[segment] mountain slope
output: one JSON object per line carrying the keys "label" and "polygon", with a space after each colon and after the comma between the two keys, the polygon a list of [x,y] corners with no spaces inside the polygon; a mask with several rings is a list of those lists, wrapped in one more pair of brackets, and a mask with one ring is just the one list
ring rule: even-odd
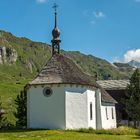
{"label": "mountain slope", "polygon": [[119,71],[124,72],[122,73],[127,73],[128,75],[132,75],[134,69],[135,68],[131,66],[127,63],[120,63],[116,62],[114,63],[113,63]]}
{"label": "mountain slope", "polygon": [[74,61],[81,67],[83,71],[91,75],[95,76],[96,74],[98,75],[98,79],[109,79],[107,78],[116,79],[126,79],[130,76],[128,75],[127,74],[122,72],[117,69],[111,64],[105,60],[101,59],[91,55],[86,55],[82,54],[79,52],[68,52],[66,55],[70,57]]}

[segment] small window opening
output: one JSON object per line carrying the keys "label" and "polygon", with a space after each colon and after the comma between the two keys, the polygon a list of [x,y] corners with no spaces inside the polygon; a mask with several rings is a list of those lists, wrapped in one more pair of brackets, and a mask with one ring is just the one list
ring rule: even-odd
{"label": "small window opening", "polygon": [[112,107],[111,111],[112,109],[112,119],[114,119],[114,111]]}
{"label": "small window opening", "polygon": [[108,120],[109,119],[108,116],[108,112],[107,107],[105,108],[106,114],[106,119]]}
{"label": "small window opening", "polygon": [[44,96],[49,97],[51,96],[53,92],[52,93],[52,89],[47,87],[48,88],[44,88],[43,92]]}
{"label": "small window opening", "polygon": [[92,105],[92,103],[90,103],[90,120],[94,119],[93,118]]}

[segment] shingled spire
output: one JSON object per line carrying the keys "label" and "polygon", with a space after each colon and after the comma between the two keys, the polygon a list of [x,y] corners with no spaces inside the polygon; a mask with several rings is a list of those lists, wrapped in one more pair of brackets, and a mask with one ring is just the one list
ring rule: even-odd
{"label": "shingled spire", "polygon": [[55,12],[54,15],[55,13],[55,25],[53,31],[52,29],[52,34],[53,38],[51,42],[52,42],[52,55],[57,54],[55,53],[59,54],[60,52],[60,43],[61,41],[59,37],[60,37],[60,32],[57,26],[57,7],[58,7],[55,3],[53,7]]}

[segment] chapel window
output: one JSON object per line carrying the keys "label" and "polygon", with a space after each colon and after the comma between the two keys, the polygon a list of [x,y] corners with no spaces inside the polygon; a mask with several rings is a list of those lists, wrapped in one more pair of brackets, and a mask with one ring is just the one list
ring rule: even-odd
{"label": "chapel window", "polygon": [[45,88],[44,88],[43,92],[44,96],[49,97],[51,96],[53,92],[51,88],[47,87]]}
{"label": "chapel window", "polygon": [[93,118],[93,114],[92,110],[93,106],[92,108],[92,103],[90,101],[90,120],[94,119]]}
{"label": "chapel window", "polygon": [[111,108],[112,114],[112,119],[114,119],[114,112],[113,108]]}
{"label": "chapel window", "polygon": [[105,110],[106,114],[106,119],[108,120],[109,119],[108,116],[108,111],[106,106]]}

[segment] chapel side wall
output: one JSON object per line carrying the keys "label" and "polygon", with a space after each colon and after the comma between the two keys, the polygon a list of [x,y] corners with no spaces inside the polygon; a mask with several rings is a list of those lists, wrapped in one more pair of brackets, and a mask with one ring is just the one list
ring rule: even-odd
{"label": "chapel side wall", "polygon": [[58,129],[65,129],[65,104],[64,87],[62,86],[58,87],[56,86],[52,86],[51,89],[53,90],[53,94],[49,97],[44,96],[43,91],[44,88],[50,86],[43,86],[45,87],[37,86],[36,87],[36,88],[32,86],[28,91],[27,102],[27,109],[28,115],[27,113],[28,121],[28,128],[33,128]]}
{"label": "chapel side wall", "polygon": [[87,112],[88,114],[87,105],[87,88],[78,86],[77,87],[75,86],[69,87],[71,86],[68,86],[66,87],[65,88],[66,107],[66,129],[75,129],[84,128],[88,128],[88,117]]}
{"label": "chapel side wall", "polygon": [[96,99],[95,97],[96,101],[95,99],[96,111],[96,129],[102,129],[102,122],[101,109],[101,91],[98,89],[96,89],[95,93]]}
{"label": "chapel side wall", "polygon": [[[93,90],[88,89],[87,91],[87,95],[88,99],[87,97],[88,101],[87,103],[88,113],[88,127],[90,127],[96,129],[96,112],[95,97],[95,91]],[[90,108],[90,104],[92,104],[92,113],[90,109]],[[91,112],[92,114],[92,119],[91,116]]]}
{"label": "chapel side wall", "polygon": [[[102,123],[102,127],[103,129],[107,129],[116,128],[117,124],[116,126],[116,115],[115,104],[106,103],[102,103],[101,108]],[[112,114],[112,108],[113,110],[113,117]]]}

